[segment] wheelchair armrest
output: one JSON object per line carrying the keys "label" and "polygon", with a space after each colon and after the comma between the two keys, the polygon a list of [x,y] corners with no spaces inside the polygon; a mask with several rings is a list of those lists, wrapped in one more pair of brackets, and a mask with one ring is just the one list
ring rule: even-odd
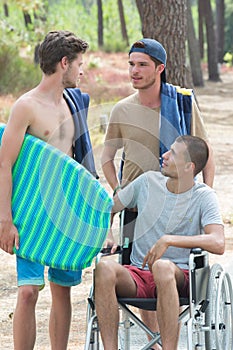
{"label": "wheelchair armrest", "polygon": [[197,248],[193,248],[190,250],[190,254],[191,253],[195,254],[193,255],[200,254],[203,252],[202,248],[195,247]]}

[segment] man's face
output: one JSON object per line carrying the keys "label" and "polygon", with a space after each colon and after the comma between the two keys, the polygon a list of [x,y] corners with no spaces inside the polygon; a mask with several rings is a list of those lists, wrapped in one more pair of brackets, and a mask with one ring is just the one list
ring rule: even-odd
{"label": "man's face", "polygon": [[187,165],[187,150],[186,145],[182,142],[176,142],[174,143],[173,143],[169,151],[168,151],[162,155],[163,159],[162,167],[161,171],[164,176],[167,176],[171,178],[178,178],[182,176],[185,171],[185,169]]}
{"label": "man's face", "polygon": [[135,89],[146,89],[154,85],[157,80],[159,80],[160,73],[158,67],[155,67],[155,63],[151,59],[149,55],[143,53],[137,52],[133,52],[130,54],[129,61],[129,74],[132,84]]}
{"label": "man's face", "polygon": [[63,82],[64,88],[74,88],[78,86],[79,80],[81,75],[83,75],[82,65],[83,63],[82,59],[82,55],[83,54],[79,53],[76,59],[72,61],[72,62],[68,64],[68,67],[66,71],[63,76]]}

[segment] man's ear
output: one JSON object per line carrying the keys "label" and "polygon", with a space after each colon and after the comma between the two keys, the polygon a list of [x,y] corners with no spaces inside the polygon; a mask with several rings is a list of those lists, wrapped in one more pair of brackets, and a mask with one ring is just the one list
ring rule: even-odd
{"label": "man's ear", "polygon": [[60,62],[62,68],[65,69],[66,69],[69,63],[68,60],[67,56],[66,56],[62,57],[62,58]]}
{"label": "man's ear", "polygon": [[160,74],[164,71],[165,67],[165,65],[163,64],[159,64],[157,67],[158,71]]}
{"label": "man's ear", "polygon": [[195,164],[192,162],[187,162],[185,165],[185,170],[190,171],[191,169],[193,173],[195,169]]}

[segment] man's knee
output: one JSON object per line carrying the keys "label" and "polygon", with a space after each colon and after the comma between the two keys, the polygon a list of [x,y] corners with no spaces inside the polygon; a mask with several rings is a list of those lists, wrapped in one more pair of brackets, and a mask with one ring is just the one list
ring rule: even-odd
{"label": "man's knee", "polygon": [[36,304],[36,302],[38,298],[39,288],[38,286],[26,285],[24,286],[20,286],[18,289],[18,301],[27,305],[32,304]]}
{"label": "man's knee", "polygon": [[157,286],[162,283],[162,284],[167,283],[165,284],[175,281],[175,279],[176,267],[174,263],[168,260],[164,260],[160,259],[160,260],[155,261],[152,267],[152,271],[155,283]]}
{"label": "man's knee", "polygon": [[97,265],[95,271],[95,286],[96,288],[101,287],[103,288],[106,285],[113,285],[115,282],[116,284],[116,263],[113,261],[109,261],[106,259],[104,260],[103,258]]}
{"label": "man's knee", "polygon": [[59,285],[56,283],[50,282],[50,287],[53,298],[56,298],[58,300],[62,300],[62,302],[67,301],[69,301],[71,297],[71,287],[69,286],[65,286]]}

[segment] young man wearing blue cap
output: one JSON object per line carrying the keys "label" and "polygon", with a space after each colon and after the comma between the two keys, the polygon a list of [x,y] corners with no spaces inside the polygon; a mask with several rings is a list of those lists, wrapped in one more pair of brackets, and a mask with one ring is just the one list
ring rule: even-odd
{"label": "young man wearing blue cap", "polygon": [[[160,171],[162,154],[168,150],[178,135],[188,134],[202,138],[207,142],[209,149],[209,159],[202,173],[203,181],[212,188],[214,176],[214,163],[212,151],[200,112],[196,104],[193,90],[176,87],[166,82],[165,68],[167,55],[163,46],[155,39],[143,38],[133,44],[129,52],[129,74],[132,85],[136,92],[120,101],[113,107],[106,135],[102,159],[102,166],[104,174],[115,194],[120,188],[125,186],[143,173],[150,170]],[[124,223],[127,236],[132,240],[133,224],[137,215],[137,208],[125,209]],[[117,150],[123,148],[124,165],[119,178],[114,161]],[[142,316],[146,322],[150,324],[148,312],[142,312]],[[154,324],[154,317],[150,319]]]}
{"label": "young man wearing blue cap", "polygon": [[[173,86],[173,85],[166,83],[166,76],[165,72],[166,62],[166,52],[163,46],[157,41],[153,39],[144,38],[133,44],[129,52],[129,74],[133,88],[138,91],[120,101],[113,107],[107,131],[102,159],[102,163],[104,174],[113,190],[130,182],[139,175],[144,172],[150,170],[159,170],[161,155],[170,148],[177,136],[184,134],[190,134],[194,136],[199,136],[208,142],[208,137],[199,111],[192,90]],[[214,165],[212,153],[210,145],[210,158],[206,166],[203,170],[203,179],[205,183],[212,187],[214,175]],[[121,148],[124,150],[124,165],[120,185],[114,164],[114,160],[117,150]]]}

